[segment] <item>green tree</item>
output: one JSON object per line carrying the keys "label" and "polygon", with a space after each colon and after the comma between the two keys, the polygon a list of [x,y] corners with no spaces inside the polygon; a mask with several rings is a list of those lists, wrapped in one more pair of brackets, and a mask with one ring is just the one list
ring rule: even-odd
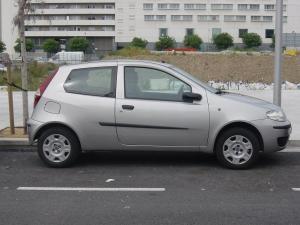
{"label": "green tree", "polygon": [[213,41],[217,48],[221,50],[226,49],[232,46],[233,46],[233,38],[230,34],[226,33],[221,33],[217,35],[213,38]]}
{"label": "green tree", "polygon": [[0,53],[4,52],[6,49],[6,44],[5,46],[4,42],[0,41]]}
{"label": "green tree", "polygon": [[[26,51],[29,52],[33,50],[34,48],[34,44],[32,40],[30,39],[26,39]],[[17,39],[15,43],[14,50],[19,53],[21,52],[21,43],[20,39]]]}
{"label": "green tree", "polygon": [[46,40],[45,41],[43,44],[43,50],[48,53],[54,53],[58,52],[59,48],[59,42],[54,39],[50,38]]}
{"label": "green tree", "polygon": [[86,38],[82,37],[74,37],[70,39],[69,40],[67,44],[67,49],[71,51],[81,51],[85,52],[88,48],[89,46],[89,42]]}
{"label": "green tree", "polygon": [[245,44],[247,48],[257,47],[261,45],[262,44],[262,40],[260,36],[258,34],[254,33],[248,33],[244,35],[243,35],[242,39],[244,44]]}
{"label": "green tree", "polygon": [[129,45],[130,47],[134,47],[141,48],[145,49],[148,43],[148,41],[144,39],[136,37],[134,38],[133,39]]}
{"label": "green tree", "polygon": [[197,35],[193,34],[194,35],[186,35],[184,39],[184,45],[187,47],[198,49],[200,48],[200,47],[203,42],[201,38]]}
{"label": "green tree", "polygon": [[163,36],[161,37],[160,37],[158,42],[156,42],[156,49],[160,51],[163,50],[170,48],[173,48],[174,47],[176,42],[174,38],[167,36]]}

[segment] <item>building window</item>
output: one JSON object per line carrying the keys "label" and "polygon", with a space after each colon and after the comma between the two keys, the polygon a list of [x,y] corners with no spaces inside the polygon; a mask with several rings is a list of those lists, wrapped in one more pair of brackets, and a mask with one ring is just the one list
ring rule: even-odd
{"label": "building window", "polygon": [[184,4],[184,9],[187,10],[205,10],[206,8],[206,4]]}
{"label": "building window", "polygon": [[266,29],[265,32],[265,38],[272,38],[274,35],[274,29]]}
{"label": "building window", "polygon": [[289,17],[285,16],[283,18],[283,23],[287,23],[288,21],[287,22],[288,18]]}
{"label": "building window", "polygon": [[273,17],[271,16],[263,16],[263,21],[266,22],[272,22],[273,21]]}
{"label": "building window", "polygon": [[156,15],[156,20],[159,21],[166,21],[166,15]]}
{"label": "building window", "polygon": [[172,15],[171,18],[172,21],[191,21],[193,20],[193,16],[191,15]]}
{"label": "building window", "polygon": [[260,22],[261,20],[261,16],[251,16],[251,21],[254,22]]}
{"label": "building window", "polygon": [[174,10],[179,10],[180,6],[180,4],[169,4],[169,9]]}
{"label": "building window", "polygon": [[243,38],[244,35],[248,33],[248,29],[239,29],[239,38]]}
{"label": "building window", "polygon": [[194,35],[194,29],[192,28],[187,28],[186,30],[186,34],[187,36]]}
{"label": "building window", "polygon": [[224,17],[224,21],[227,22],[245,22],[246,20],[246,16],[240,15],[225,15]]}
{"label": "building window", "polygon": [[238,10],[247,11],[258,11],[260,9],[260,5],[258,4],[238,4]]}
{"label": "building window", "polygon": [[200,22],[207,21],[214,22],[218,22],[219,20],[219,15],[199,15],[198,17],[198,21]]}
{"label": "building window", "polygon": [[264,5],[265,12],[266,11],[274,11],[275,9],[275,5],[273,4],[268,4]]}
{"label": "building window", "polygon": [[168,9],[168,4],[158,4],[158,9],[161,10]]}
{"label": "building window", "polygon": [[153,4],[152,4],[147,3],[143,4],[143,9],[146,10],[153,10]]}
{"label": "building window", "polygon": [[250,4],[250,8],[249,6],[250,10],[256,11],[260,9],[260,5],[258,4]]}
{"label": "building window", "polygon": [[145,21],[154,21],[155,20],[155,16],[153,15],[145,15],[144,18]]}
{"label": "building window", "polygon": [[211,9],[214,10],[232,10],[233,8],[233,4],[211,4]]}
{"label": "building window", "polygon": [[168,36],[168,29],[166,28],[160,28],[159,31],[159,36],[162,37]]}

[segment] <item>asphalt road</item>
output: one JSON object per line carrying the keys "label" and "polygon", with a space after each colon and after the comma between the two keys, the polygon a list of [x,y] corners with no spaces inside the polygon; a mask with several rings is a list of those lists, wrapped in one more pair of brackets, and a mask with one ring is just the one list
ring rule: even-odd
{"label": "asphalt road", "polygon": [[[296,191],[291,188],[300,188],[300,148],[295,148],[288,152],[262,156],[256,167],[250,170],[237,171],[221,168],[211,155],[196,153],[150,153],[118,152],[92,153],[84,155],[80,161],[75,167],[66,169],[53,169],[45,167],[34,152],[0,152],[0,224],[9,225],[45,225],[50,224],[73,225],[82,224],[86,225],[107,224],[133,225],[152,224],[188,224],[236,224],[240,225],[261,224],[282,224],[287,225],[300,224],[300,191]],[[47,188],[51,187],[64,188],[72,187],[91,188],[161,188],[160,191],[121,191],[83,191],[76,191],[68,190],[62,191],[16,190],[20,187],[40,187]]]}

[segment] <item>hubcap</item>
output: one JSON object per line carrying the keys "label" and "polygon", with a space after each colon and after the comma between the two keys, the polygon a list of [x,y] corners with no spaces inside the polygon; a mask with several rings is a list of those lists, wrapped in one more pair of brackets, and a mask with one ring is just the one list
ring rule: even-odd
{"label": "hubcap", "polygon": [[233,136],[232,136],[226,140],[223,146],[223,154],[226,160],[231,163],[236,165],[240,165],[245,163],[248,162],[251,157],[253,153],[253,147],[251,141],[247,138],[241,135],[235,135]]}
{"label": "hubcap", "polygon": [[69,140],[64,136],[60,134],[55,134],[48,136],[45,140],[43,144],[43,152],[46,158],[52,162],[56,162],[57,163],[65,161],[69,156],[71,151],[71,146]]}

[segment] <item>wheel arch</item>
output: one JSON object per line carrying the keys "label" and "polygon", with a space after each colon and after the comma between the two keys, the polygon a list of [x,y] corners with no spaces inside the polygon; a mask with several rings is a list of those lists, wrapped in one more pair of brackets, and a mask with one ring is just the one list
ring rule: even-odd
{"label": "wheel arch", "polygon": [[260,132],[254,125],[247,122],[241,121],[237,121],[233,122],[232,122],[228,124],[227,124],[220,129],[217,134],[214,140],[213,149],[214,153],[215,151],[216,143],[218,139],[223,132],[228,129],[235,128],[245,128],[250,130],[255,134],[256,134],[259,140],[259,144],[261,149],[260,151],[264,151],[264,144],[262,136]]}
{"label": "wheel arch", "polygon": [[52,123],[48,123],[41,127],[35,134],[33,140],[35,140],[39,139],[39,138],[43,132],[51,128],[63,128],[68,130],[72,132],[76,137],[79,142],[81,148],[81,142],[79,137],[77,133],[69,126],[63,123],[59,122],[54,122]]}

